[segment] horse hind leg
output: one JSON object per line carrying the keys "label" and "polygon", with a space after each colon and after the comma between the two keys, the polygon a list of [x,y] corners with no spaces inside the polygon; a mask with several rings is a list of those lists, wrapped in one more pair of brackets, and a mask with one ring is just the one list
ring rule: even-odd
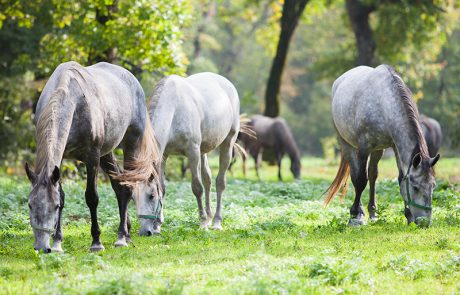
{"label": "horse hind leg", "polygon": [[217,199],[216,206],[216,210],[213,221],[214,225],[213,224],[213,229],[218,230],[222,230],[222,196],[226,186],[226,173],[230,162],[233,145],[236,139],[236,135],[230,136],[230,134],[220,146],[219,165],[219,171],[216,180]]}
{"label": "horse hind leg", "polygon": [[200,152],[200,148],[198,144],[190,149],[187,155],[192,176],[192,190],[197,200],[197,204],[199,213],[200,223],[200,228],[205,229],[207,228],[207,216],[204,209],[202,201],[202,197],[204,190],[202,181],[201,176],[201,167]]}
{"label": "horse hind leg", "polygon": [[368,206],[369,217],[371,221],[373,221],[377,220],[376,213],[377,207],[375,195],[375,186],[376,180],[378,176],[378,163],[380,160],[382,156],[384,151],[382,150],[380,151],[376,151],[371,153],[369,162],[368,171],[369,184],[370,196]]}
{"label": "horse hind leg", "polygon": [[204,187],[205,195],[205,208],[207,216],[206,228],[207,227],[211,224],[210,223],[212,218],[212,214],[210,201],[211,185],[212,185],[211,172],[208,162],[206,153],[205,154],[201,156],[201,175]]}
{"label": "horse hind leg", "polygon": [[365,224],[364,213],[363,207],[361,201],[361,196],[367,184],[367,174],[366,169],[368,157],[369,155],[360,151],[354,149],[350,147],[350,152],[348,152],[350,165],[350,173],[352,182],[355,189],[355,198],[352,206],[350,210],[351,217],[349,223],[350,226],[357,226]]}

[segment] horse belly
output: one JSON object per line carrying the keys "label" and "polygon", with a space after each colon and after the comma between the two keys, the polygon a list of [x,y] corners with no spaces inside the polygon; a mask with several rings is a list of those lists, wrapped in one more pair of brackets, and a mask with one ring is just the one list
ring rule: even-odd
{"label": "horse belly", "polygon": [[202,140],[200,148],[202,153],[207,153],[213,150],[221,145],[222,143],[229,135],[233,125],[231,112],[227,112],[221,116],[217,116],[207,117],[205,121],[202,124],[201,128],[201,132]]}
{"label": "horse belly", "polygon": [[[341,138],[356,149],[364,149],[369,151],[385,149],[392,146],[392,139],[390,134],[387,129],[387,125],[381,111],[377,108],[372,110],[369,105],[370,104],[362,103],[353,107],[347,108],[340,106],[345,105],[343,101],[338,105],[333,105],[333,118],[336,129]],[[352,106],[354,104],[347,104]]]}

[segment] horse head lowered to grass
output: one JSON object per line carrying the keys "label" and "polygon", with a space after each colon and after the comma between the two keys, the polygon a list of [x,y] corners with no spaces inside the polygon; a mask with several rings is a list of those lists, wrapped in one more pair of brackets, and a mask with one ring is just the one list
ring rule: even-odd
{"label": "horse head lowered to grass", "polygon": [[390,66],[381,65],[375,68],[360,66],[346,72],[335,81],[332,88],[332,116],[341,147],[341,162],[336,177],[327,192],[325,202],[326,206],[342,187],[346,190],[349,174],[355,189],[355,199],[350,211],[351,217],[349,225],[360,225],[365,223],[363,207],[361,203],[361,195],[369,179],[370,189],[370,197],[368,207],[369,214],[371,219],[376,219],[375,183],[378,173],[377,166],[385,148],[392,147],[395,151],[399,173],[400,191],[405,203],[405,215],[408,221],[420,224],[430,223],[432,210],[432,195],[435,184],[433,167],[439,159],[439,154],[433,157],[429,156],[428,149],[419,122],[419,113],[410,91],[401,78]]}
{"label": "horse head lowered to grass", "polygon": [[[37,146],[37,158],[34,172],[26,163],[25,170],[33,186],[29,196],[30,220],[35,238],[34,248],[48,253],[52,251],[62,251],[61,243],[63,238],[61,221],[65,195],[61,185],[59,168],[64,157],[80,160],[86,164],[87,174],[87,183],[85,197],[91,216],[92,252],[104,249],[100,237],[100,230],[97,218],[98,197],[96,180],[99,165],[109,175],[112,187],[115,191],[119,207],[120,221],[116,246],[126,246],[130,238],[130,224],[127,211],[128,203],[132,195],[132,187],[136,188],[137,195],[148,195],[152,198],[159,198],[155,181],[157,174],[156,166],[159,162],[159,156],[145,102],[144,92],[136,78],[126,69],[107,63],[99,63],[85,68],[74,62],[67,62],[58,66],[48,81],[38,101],[35,117]],[[116,147],[122,147],[124,154],[124,172],[118,167],[113,152]],[[54,235],[54,244],[50,248],[50,237]]]}
{"label": "horse head lowered to grass", "polygon": [[[301,169],[301,164],[300,153],[293,135],[289,127],[284,119],[279,117],[273,118],[261,115],[252,115],[248,126],[254,131],[255,135],[242,133],[239,134],[238,139],[242,142],[247,153],[253,157],[255,164],[256,173],[259,178],[259,168],[261,160],[261,154],[264,148],[273,149],[278,167],[278,179],[282,182],[281,167],[281,161],[285,153],[289,155],[291,162],[290,169],[295,179],[300,179]],[[245,164],[246,157],[243,157],[243,174],[246,171]]]}
{"label": "horse head lowered to grass", "polygon": [[[197,202],[201,228],[208,228],[213,221],[213,229],[222,229],[222,197],[226,184],[226,174],[231,158],[233,149],[240,127],[240,105],[238,93],[232,83],[222,76],[211,73],[198,73],[185,78],[176,75],[172,75],[164,78],[158,83],[151,99],[149,111],[151,120],[154,124],[154,130],[158,142],[160,153],[163,157],[160,179],[162,184],[161,189],[163,196],[165,192],[165,167],[168,156],[173,155],[187,156],[192,176],[192,190]],[[163,222],[163,198],[159,199],[156,203],[144,197],[139,206],[143,216],[141,220],[141,234],[148,235],[160,232],[160,227]],[[212,214],[210,202],[211,194],[211,172],[208,162],[207,154],[217,148],[219,149],[219,169],[216,180],[217,204],[214,216]],[[205,199],[205,207],[203,206],[202,197],[204,193]]]}

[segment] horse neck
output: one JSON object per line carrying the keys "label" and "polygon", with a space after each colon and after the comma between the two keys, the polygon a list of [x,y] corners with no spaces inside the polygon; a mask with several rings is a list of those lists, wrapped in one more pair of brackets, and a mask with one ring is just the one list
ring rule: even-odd
{"label": "horse neck", "polygon": [[152,125],[157,143],[159,148],[160,156],[162,157],[168,144],[170,132],[174,132],[173,125],[172,127],[172,122],[174,118],[175,109],[171,107],[166,107],[158,108],[151,103],[149,115]]}
{"label": "horse neck", "polygon": [[63,89],[59,89],[55,91],[37,120],[37,157],[36,172],[40,173],[44,170],[49,176],[56,165],[58,168],[62,161],[73,118],[75,107],[75,103],[72,98],[68,95],[68,91]]}
{"label": "horse neck", "polygon": [[300,160],[299,152],[297,147],[295,143],[293,142],[293,138],[287,138],[285,144],[285,149],[291,160],[291,161],[295,162],[293,161],[299,162]]}
{"label": "horse neck", "polygon": [[[411,124],[409,117],[403,126],[398,126],[397,128],[393,128],[394,131],[392,135],[395,147],[397,151],[397,157],[398,165],[403,174],[408,168],[412,163],[412,158],[419,152],[423,158],[428,156],[426,141],[425,140],[419,123]],[[401,132],[401,130],[406,130],[406,132]]]}
{"label": "horse neck", "polygon": [[293,161],[300,161],[300,157],[298,148],[295,142],[292,134],[289,128],[288,127],[283,125],[283,126],[282,130],[278,130],[279,135],[277,140],[281,141],[282,144],[285,151],[289,156],[292,162]]}

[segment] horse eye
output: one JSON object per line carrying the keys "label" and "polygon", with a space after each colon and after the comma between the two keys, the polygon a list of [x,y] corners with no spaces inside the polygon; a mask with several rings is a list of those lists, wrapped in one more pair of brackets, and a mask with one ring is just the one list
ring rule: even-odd
{"label": "horse eye", "polygon": [[59,205],[56,205],[56,208],[54,209],[58,210],[59,209]]}
{"label": "horse eye", "polygon": [[154,198],[154,195],[150,195],[149,198],[151,200],[155,199]]}

